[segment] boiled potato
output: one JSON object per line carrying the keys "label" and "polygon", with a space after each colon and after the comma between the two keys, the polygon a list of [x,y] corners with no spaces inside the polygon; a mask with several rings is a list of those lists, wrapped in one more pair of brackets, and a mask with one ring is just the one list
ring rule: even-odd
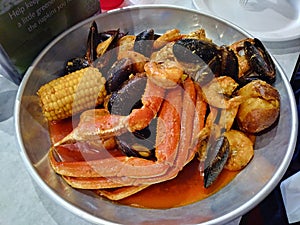
{"label": "boiled potato", "polygon": [[274,124],[278,117],[280,112],[280,96],[278,91],[271,85],[261,80],[254,80],[243,87],[238,91],[238,95],[243,96],[245,100],[243,102],[240,106],[237,115],[237,119],[238,125],[240,129],[246,132],[253,133],[258,133],[263,131],[268,128],[273,124]]}

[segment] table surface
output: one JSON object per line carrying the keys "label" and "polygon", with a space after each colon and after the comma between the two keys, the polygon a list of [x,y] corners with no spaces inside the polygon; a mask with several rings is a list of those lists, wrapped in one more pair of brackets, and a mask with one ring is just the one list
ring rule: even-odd
{"label": "table surface", "polygon": [[[29,224],[34,225],[54,225],[75,224],[86,225],[91,224],[74,215],[56,203],[40,190],[27,171],[20,155],[15,135],[14,124],[14,120],[11,116],[7,120],[0,122],[0,138],[1,142],[0,161],[1,168],[0,175],[0,224],[19,225]],[[290,41],[270,43],[265,43],[268,48],[284,70],[288,78],[291,78],[296,62],[300,52],[300,39]],[[193,5],[192,1],[171,1],[175,5],[195,9]],[[0,76],[0,87],[2,91],[4,87],[9,90],[17,90],[17,86],[10,84],[1,84],[4,79]],[[125,0],[122,6],[133,5],[129,0]],[[239,219],[237,219],[230,224],[238,224]],[[163,3],[170,3],[168,1],[158,1]]]}

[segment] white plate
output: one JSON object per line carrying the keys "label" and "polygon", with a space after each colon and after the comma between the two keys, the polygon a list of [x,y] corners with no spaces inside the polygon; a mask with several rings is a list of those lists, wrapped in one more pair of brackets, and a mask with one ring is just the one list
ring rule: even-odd
{"label": "white plate", "polygon": [[282,0],[278,1],[272,0],[261,0],[256,4],[256,0],[248,0],[247,6],[242,6],[238,0],[193,0],[194,5],[198,10],[215,15],[236,24],[246,30],[254,36],[264,41],[283,41],[295,39],[300,37],[300,0]]}

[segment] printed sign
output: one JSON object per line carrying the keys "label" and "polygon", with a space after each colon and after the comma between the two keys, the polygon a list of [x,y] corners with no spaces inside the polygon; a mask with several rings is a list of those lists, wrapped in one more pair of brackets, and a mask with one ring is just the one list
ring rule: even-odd
{"label": "printed sign", "polygon": [[71,26],[95,14],[100,11],[100,7],[99,0],[0,0],[0,42],[2,47],[6,52],[12,63],[16,68],[21,78],[30,64],[42,49],[56,36]]}

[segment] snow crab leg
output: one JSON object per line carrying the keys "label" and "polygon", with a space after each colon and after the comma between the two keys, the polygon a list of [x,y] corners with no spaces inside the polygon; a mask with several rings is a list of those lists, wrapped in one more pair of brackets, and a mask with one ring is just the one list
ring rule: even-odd
{"label": "snow crab leg", "polygon": [[[56,172],[64,176],[81,177],[120,177],[124,176],[133,178],[133,179],[141,177],[152,177],[162,175],[168,170],[170,164],[175,160],[178,142],[179,143],[180,123],[181,89],[179,85],[178,88],[172,89],[168,94],[165,101],[163,102],[159,117],[158,129],[162,132],[157,141],[156,154],[157,162],[136,157],[129,157],[125,156],[117,157],[108,157],[104,159],[86,162],[73,162],[75,163],[57,162],[50,154],[50,159],[52,166]],[[167,131],[172,131],[172,133],[168,138],[164,138]],[[168,121],[169,118],[174,118],[170,121]]]}
{"label": "snow crab leg", "polygon": [[[85,162],[76,162],[72,163],[62,162],[57,162],[54,157],[50,155],[50,161],[55,171],[64,176],[65,180],[72,186],[77,188],[88,187],[97,189],[114,187],[148,185],[160,182],[174,178],[178,173],[193,157],[195,153],[194,148],[191,144],[192,142],[194,115],[195,107],[196,93],[193,82],[189,79],[186,79],[184,86],[186,94],[183,94],[182,88],[179,86],[173,89],[168,90],[165,101],[163,101],[159,114],[159,120],[157,130],[161,132],[157,135],[156,154],[157,162],[136,157],[129,157],[125,156]],[[185,119],[181,119],[181,115],[187,113]],[[192,132],[185,132],[190,129]],[[186,146],[192,146],[189,148]]]}
{"label": "snow crab leg", "polygon": [[156,115],[162,104],[165,94],[165,90],[167,89],[176,87],[183,74],[181,67],[177,63],[170,62],[163,64],[158,64],[154,62],[148,62],[145,66],[146,75],[148,77],[145,91],[142,97],[142,102],[143,106],[139,109],[134,109],[129,116],[110,115],[112,114],[95,117],[94,123],[83,121],[70,134],[60,141],[54,144],[54,146],[58,146],[64,144],[73,142],[99,139],[99,137],[104,138],[110,137],[114,135],[119,135],[128,131],[131,132],[145,128]]}

